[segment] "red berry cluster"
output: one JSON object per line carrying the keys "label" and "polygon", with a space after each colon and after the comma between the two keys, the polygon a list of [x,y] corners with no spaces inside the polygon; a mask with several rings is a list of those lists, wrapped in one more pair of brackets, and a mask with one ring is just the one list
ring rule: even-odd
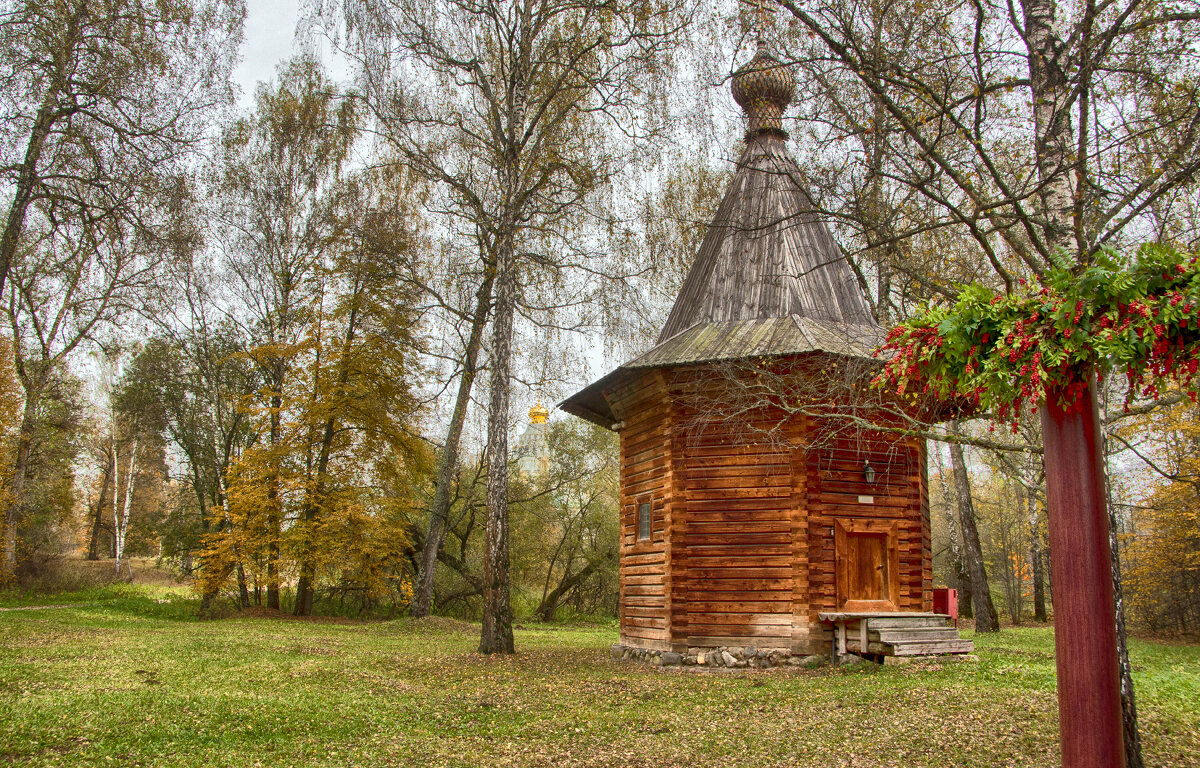
{"label": "red berry cluster", "polygon": [[953,307],[929,307],[905,323],[892,329],[875,355],[887,360],[875,383],[910,401],[951,401],[975,410],[989,410],[997,421],[1011,423],[1014,431],[1023,408],[1035,413],[1051,392],[1065,404],[1082,397],[1090,377],[1110,369],[1123,371],[1129,384],[1127,397],[1159,397],[1165,386],[1181,386],[1196,400],[1197,371],[1200,366],[1200,268],[1198,261],[1166,246],[1144,246],[1132,264],[1120,265],[1114,258],[1073,272],[1065,270],[1047,276],[1037,290],[1004,295],[976,287],[967,288]]}

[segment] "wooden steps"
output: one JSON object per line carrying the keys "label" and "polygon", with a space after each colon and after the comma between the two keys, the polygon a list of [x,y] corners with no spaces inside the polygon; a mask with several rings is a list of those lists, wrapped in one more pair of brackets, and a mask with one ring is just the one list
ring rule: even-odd
{"label": "wooden steps", "polygon": [[869,657],[904,657],[946,655],[971,653],[974,649],[973,641],[960,638],[948,615],[924,613],[900,614],[896,613],[874,614],[865,613],[821,613],[820,619],[834,623],[837,634],[838,654],[855,653]]}

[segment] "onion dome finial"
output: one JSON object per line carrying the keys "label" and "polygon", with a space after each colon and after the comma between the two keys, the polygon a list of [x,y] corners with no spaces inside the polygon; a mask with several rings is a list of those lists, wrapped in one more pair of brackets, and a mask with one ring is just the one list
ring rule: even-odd
{"label": "onion dome finial", "polygon": [[795,94],[796,80],[790,68],[768,53],[761,45],[755,56],[746,64],[737,70],[732,79],[732,95],[748,117],[747,137],[766,132],[773,132],[787,136],[782,127],[782,115],[787,106],[791,104]]}

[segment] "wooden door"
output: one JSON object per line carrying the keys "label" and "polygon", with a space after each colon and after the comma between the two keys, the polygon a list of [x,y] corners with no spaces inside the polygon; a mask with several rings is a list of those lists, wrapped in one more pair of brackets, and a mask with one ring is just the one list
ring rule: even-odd
{"label": "wooden door", "polygon": [[837,521],[835,531],[836,583],[838,609],[845,611],[897,611],[899,604],[899,581],[898,524],[894,521],[841,519]]}

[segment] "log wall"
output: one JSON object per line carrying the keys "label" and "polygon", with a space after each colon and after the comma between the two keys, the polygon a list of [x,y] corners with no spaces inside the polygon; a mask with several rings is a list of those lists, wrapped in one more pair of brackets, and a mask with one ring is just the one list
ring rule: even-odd
{"label": "log wall", "polygon": [[[838,610],[833,533],[838,520],[883,520],[896,522],[899,557],[899,610],[930,611],[932,578],[924,442],[912,438],[840,428],[801,415],[780,421],[779,414],[760,413],[762,423],[740,419],[736,424],[706,423],[699,429],[697,415],[681,405],[678,379],[669,380],[661,371],[650,371],[605,394],[624,425],[621,430],[620,623],[622,645],[664,650],[700,646],[754,645],[761,648],[789,648],[794,652],[824,652],[832,638],[818,623],[817,612]],[[651,539],[638,540],[638,504],[651,502]],[[864,459],[876,470],[875,482],[868,484],[863,476]]]}
{"label": "log wall", "polygon": [[[665,650],[671,648],[669,631],[671,574],[666,566],[670,549],[668,535],[671,475],[671,422],[666,388],[661,375],[651,372],[630,382],[609,396],[620,406],[613,411],[625,421],[620,440],[620,543],[619,562],[621,643],[627,645]],[[645,540],[638,539],[638,505],[644,502],[651,503],[651,536]]]}

